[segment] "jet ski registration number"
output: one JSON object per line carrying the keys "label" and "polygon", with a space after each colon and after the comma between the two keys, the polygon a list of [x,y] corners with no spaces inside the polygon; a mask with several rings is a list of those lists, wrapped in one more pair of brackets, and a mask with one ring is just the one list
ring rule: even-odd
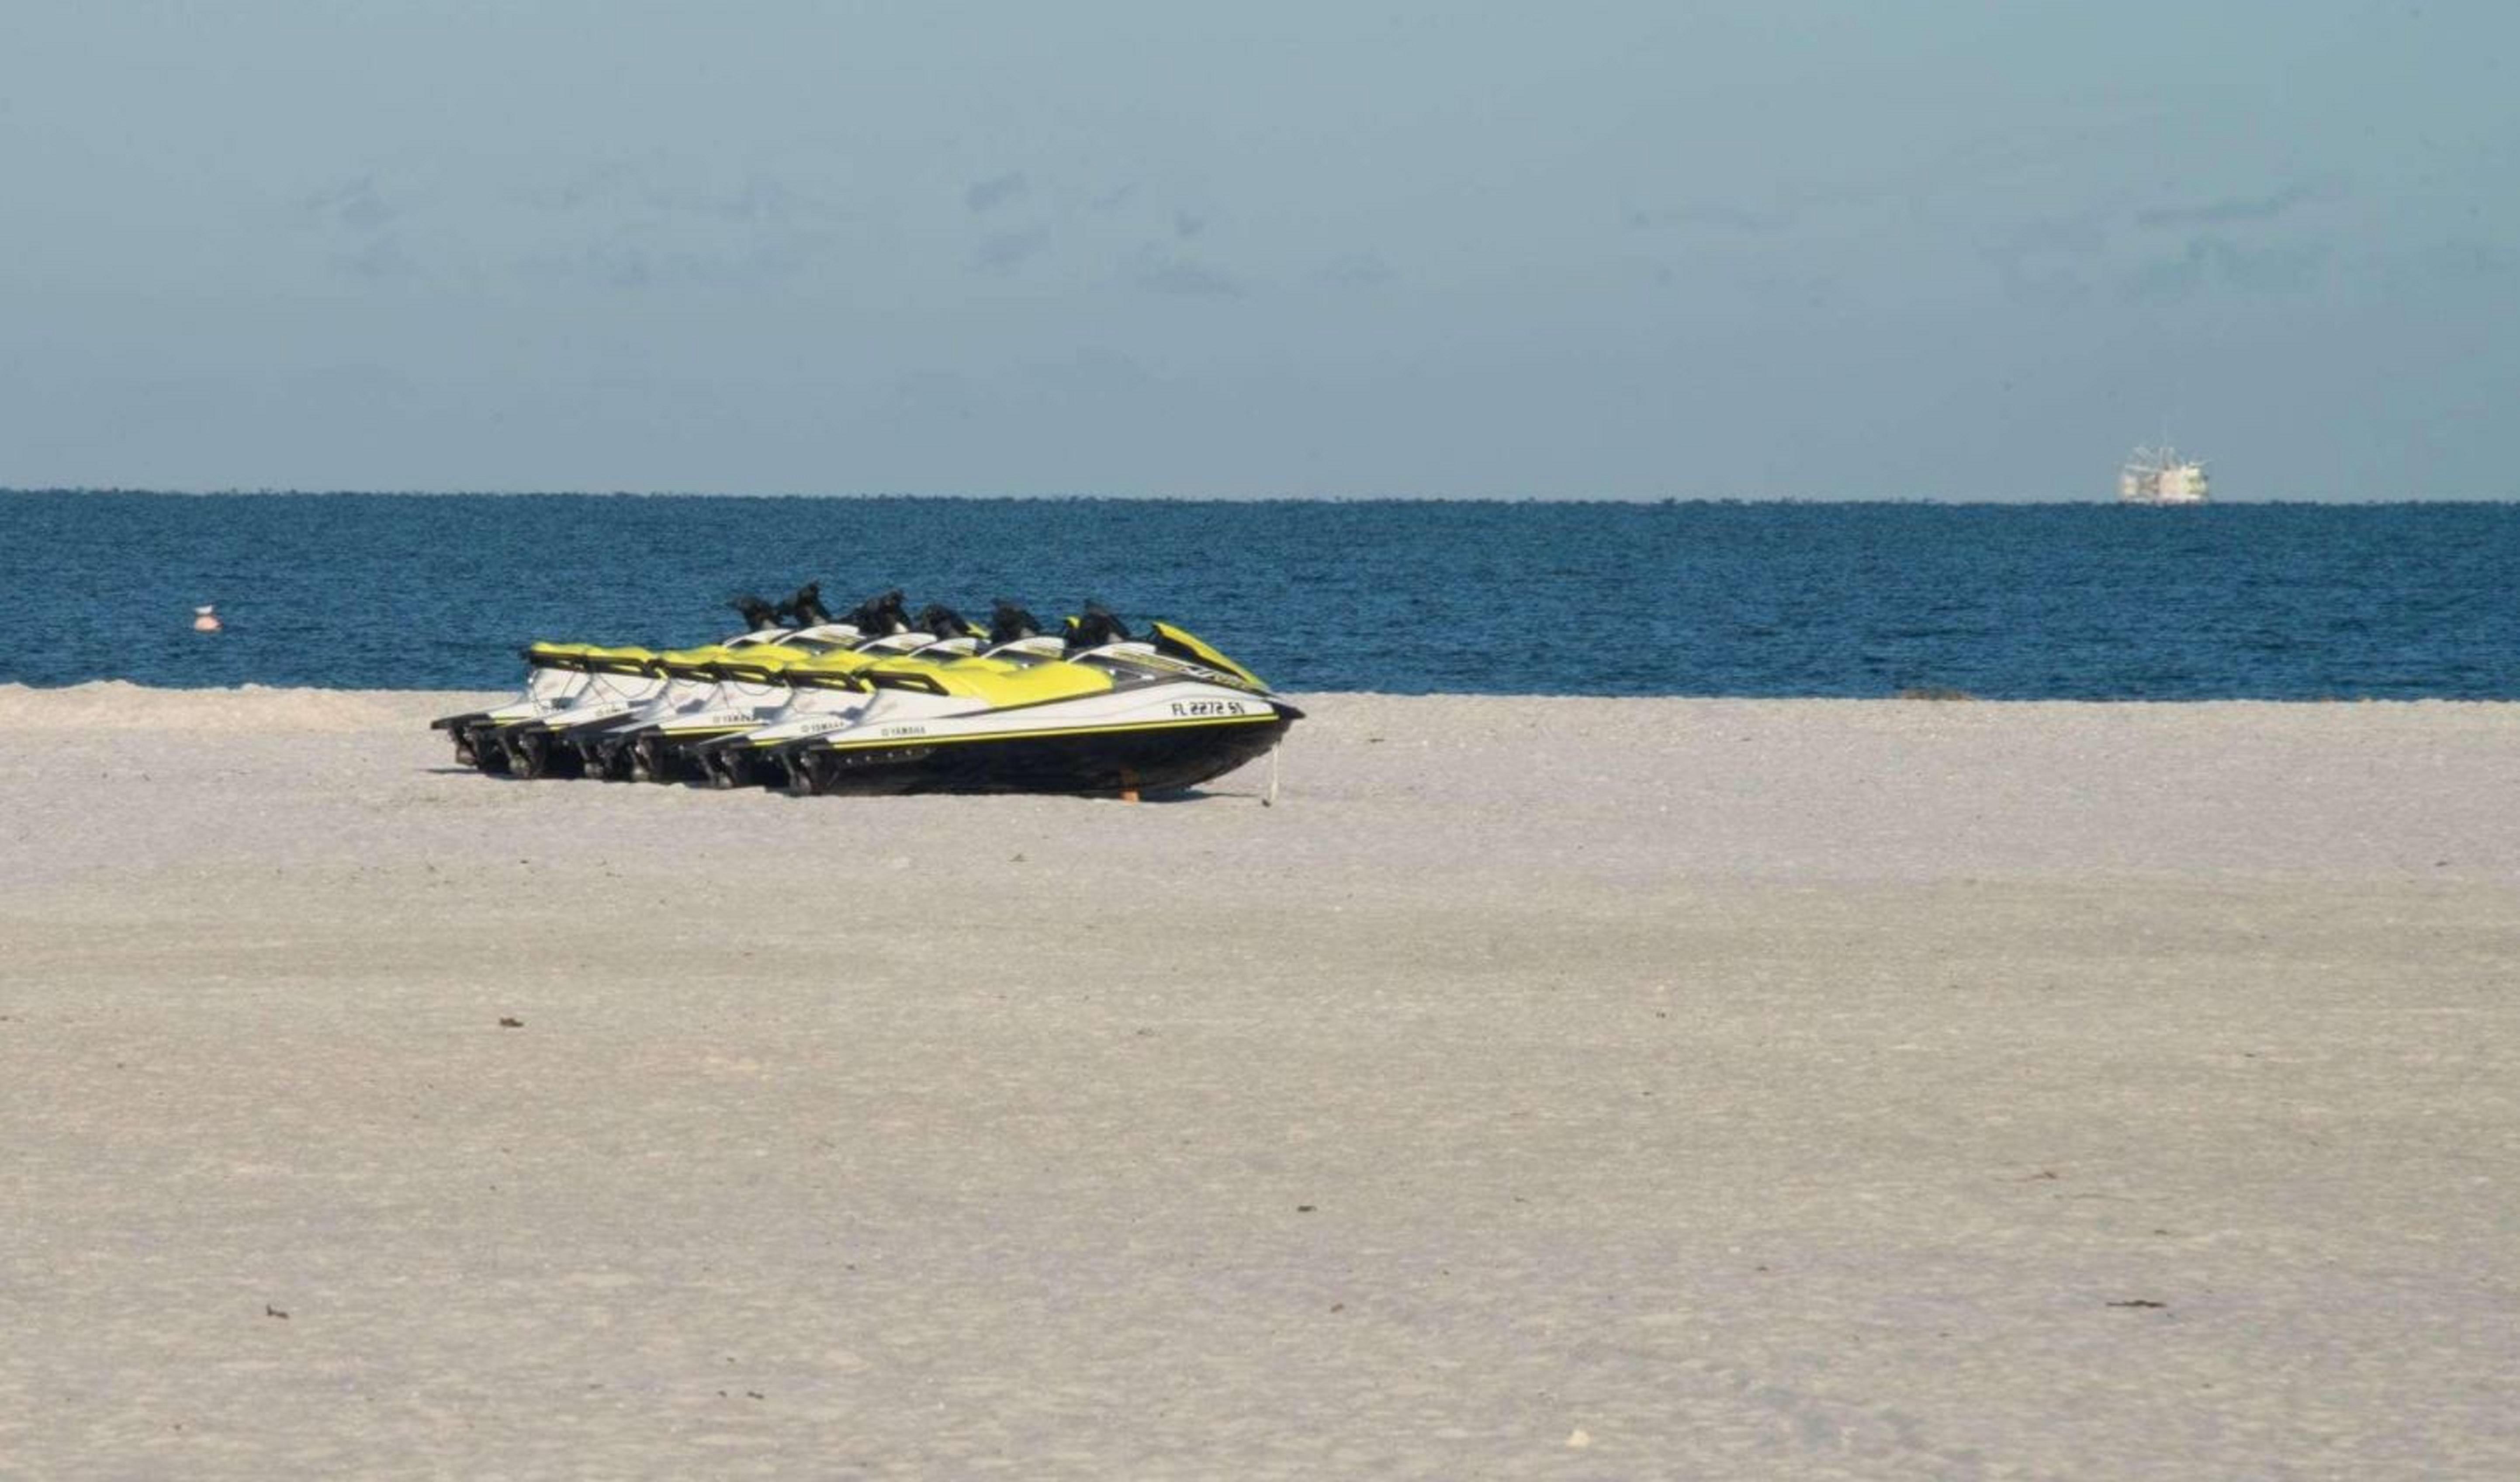
{"label": "jet ski registration number", "polygon": [[1234,700],[1212,699],[1202,700],[1173,701],[1170,705],[1170,713],[1176,717],[1204,717],[1239,715],[1247,712],[1243,702]]}

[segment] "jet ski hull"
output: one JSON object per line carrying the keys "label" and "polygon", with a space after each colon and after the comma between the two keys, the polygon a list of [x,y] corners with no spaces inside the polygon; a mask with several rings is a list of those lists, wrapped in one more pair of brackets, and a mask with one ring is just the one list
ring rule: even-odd
{"label": "jet ski hull", "polygon": [[890,738],[839,745],[812,744],[785,749],[780,755],[792,790],[822,794],[983,793],[1035,792],[1085,795],[1174,792],[1196,786],[1263,755],[1278,744],[1300,711],[1279,702],[1262,715],[1214,721],[1082,728],[1073,731]]}

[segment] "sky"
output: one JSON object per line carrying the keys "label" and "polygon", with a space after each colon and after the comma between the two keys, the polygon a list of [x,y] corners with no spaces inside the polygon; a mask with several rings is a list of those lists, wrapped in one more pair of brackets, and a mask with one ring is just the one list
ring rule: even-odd
{"label": "sky", "polygon": [[2109,499],[2129,448],[2172,437],[2214,470],[2217,499],[2520,498],[2520,9],[2506,0],[1562,0],[1558,3],[698,0],[7,0],[0,21],[0,486],[1315,497]]}

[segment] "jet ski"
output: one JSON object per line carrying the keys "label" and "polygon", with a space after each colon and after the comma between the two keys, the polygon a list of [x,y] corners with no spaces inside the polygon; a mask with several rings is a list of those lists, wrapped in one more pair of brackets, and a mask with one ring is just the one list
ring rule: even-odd
{"label": "jet ski", "polygon": [[[778,746],[830,732],[848,722],[878,692],[864,674],[879,666],[893,672],[915,672],[927,666],[972,656],[1039,634],[1038,622],[1027,610],[1002,600],[997,604],[987,632],[975,632],[957,611],[932,604],[912,620],[910,629],[865,642],[848,653],[828,653],[803,662],[780,667],[772,677],[790,688],[787,704],[755,710],[752,723],[665,744],[669,764],[678,764],[718,787],[736,787],[774,781],[765,764]],[[880,627],[882,613],[862,607],[852,617]],[[892,601],[899,611],[897,591],[877,602]],[[740,662],[728,666],[739,671],[749,666]]]}
{"label": "jet ski", "polygon": [[[784,720],[852,708],[864,702],[865,687],[849,683],[846,677],[888,656],[967,657],[980,642],[952,610],[932,605],[916,619],[907,618],[902,595],[897,589],[871,600],[841,619],[803,628],[777,642],[735,650],[718,648],[662,655],[657,666],[672,677],[665,692],[630,716],[567,733],[590,776],[650,781],[707,781],[726,787],[752,781],[711,745]],[[797,615],[829,617],[815,609]]]}
{"label": "jet ski", "polygon": [[1017,639],[965,659],[879,661],[859,674],[873,695],[855,711],[815,719],[813,734],[765,741],[758,732],[746,741],[778,768],[790,791],[805,793],[999,792],[1027,791],[1112,795],[1182,790],[1208,781],[1270,751],[1302,714],[1250,672],[1185,630],[1158,621],[1142,640],[1105,608],[1091,605],[1058,635]]}
{"label": "jet ski", "polygon": [[[542,776],[557,767],[574,774],[574,758],[553,750],[546,722],[563,714],[582,724],[623,716],[658,697],[668,679],[655,665],[662,655],[645,648],[537,642],[518,651],[529,667],[525,689],[515,701],[493,708],[441,717],[431,722],[431,729],[449,732],[458,762],[485,772]],[[791,635],[783,622],[783,608],[748,594],[731,602],[747,624],[745,631],[723,640],[715,648],[730,651],[772,645]],[[816,590],[811,584],[797,596]]]}
{"label": "jet ski", "polygon": [[770,676],[770,671],[828,652],[849,651],[863,640],[859,614],[837,621],[821,605],[819,583],[810,583],[774,611],[786,630],[768,643],[673,651],[655,656],[652,667],[665,681],[661,691],[625,714],[592,713],[581,718],[566,712],[533,723],[575,755],[578,773],[609,780],[672,780],[675,776],[658,749],[659,741],[714,735],[750,725],[758,709],[784,705],[792,693]]}
{"label": "jet ski", "polygon": [[1130,795],[1191,788],[1269,751],[1301,714],[1246,669],[1181,628],[1157,621],[1142,639],[1099,604],[1049,634],[1021,607],[1001,601],[984,634],[942,606],[909,616],[901,593],[890,591],[833,621],[810,586],[786,605],[737,599],[748,629],[714,646],[677,651],[538,643],[523,651],[530,668],[526,692],[511,704],[432,722],[453,736],[459,758],[484,771],[525,776],[704,781],[723,787],[774,782],[796,793],[1040,791]]}
{"label": "jet ski", "polygon": [[749,726],[758,710],[784,707],[794,694],[776,677],[784,667],[854,649],[860,637],[855,629],[835,624],[786,632],[766,643],[671,651],[653,655],[648,667],[664,682],[654,693],[627,710],[611,705],[562,710],[501,733],[511,745],[528,745],[539,736],[574,759],[561,768],[607,780],[668,779],[660,754],[652,748],[658,738],[677,739],[711,735]]}

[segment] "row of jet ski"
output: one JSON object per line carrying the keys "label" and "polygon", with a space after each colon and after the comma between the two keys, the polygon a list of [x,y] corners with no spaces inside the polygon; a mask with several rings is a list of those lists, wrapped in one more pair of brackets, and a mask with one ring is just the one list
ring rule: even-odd
{"label": "row of jet ski", "polygon": [[527,685],[516,702],[431,722],[452,737],[457,760],[490,774],[782,786],[793,792],[1025,791],[1106,794],[1186,789],[1271,750],[1301,713],[1241,666],[1184,630],[1159,621],[1141,637],[1097,605],[1049,633],[1024,608],[1000,602],[983,631],[939,605],[910,615],[900,591],[886,592],[837,619],[823,608],[817,583],[779,605],[738,598],[747,631],[704,647],[671,651],[537,642],[526,649]]}

